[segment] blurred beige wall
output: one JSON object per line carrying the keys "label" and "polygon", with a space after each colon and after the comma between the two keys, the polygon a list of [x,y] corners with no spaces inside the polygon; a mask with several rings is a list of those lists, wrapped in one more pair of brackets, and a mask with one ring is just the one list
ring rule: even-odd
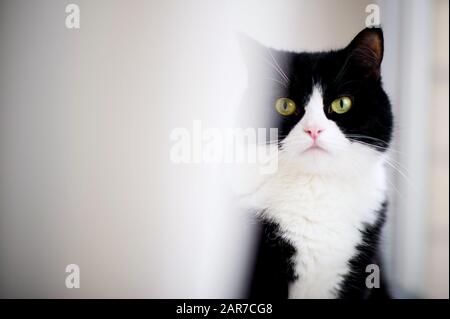
{"label": "blurred beige wall", "polygon": [[430,152],[430,174],[428,183],[430,200],[427,212],[427,219],[429,250],[426,257],[429,261],[426,269],[427,275],[426,296],[433,298],[449,298],[449,2],[445,0],[437,0],[433,2],[432,49],[432,98],[429,106],[430,112],[430,124],[431,132],[429,148]]}
{"label": "blurred beige wall", "polygon": [[[228,56],[230,49],[223,5],[216,7],[204,1],[119,1],[1,0],[0,8],[0,297],[70,298],[75,297],[137,298],[180,297],[232,297],[238,295],[245,263],[246,235],[239,231],[238,219],[228,207],[219,188],[220,172],[213,167],[183,166],[172,164],[169,157],[171,130],[181,126],[190,127],[193,119],[207,120],[230,104],[227,94],[232,98],[238,95],[233,81],[237,56]],[[72,31],[65,27],[65,6],[72,2],[78,4],[81,12],[81,29]],[[65,266],[74,263],[81,267],[81,289],[66,289],[65,284]]]}

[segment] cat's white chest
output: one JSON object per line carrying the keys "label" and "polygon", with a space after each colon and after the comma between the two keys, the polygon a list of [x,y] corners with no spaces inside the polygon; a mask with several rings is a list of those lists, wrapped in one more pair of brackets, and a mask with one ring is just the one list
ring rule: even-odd
{"label": "cat's white chest", "polygon": [[282,171],[267,181],[259,190],[256,197],[260,208],[265,209],[264,214],[278,222],[284,232],[284,237],[293,244],[297,251],[295,258],[295,270],[298,278],[289,288],[289,298],[335,298],[344,275],[348,273],[349,267],[348,262],[356,253],[356,247],[361,240],[361,231],[365,223],[374,224],[376,217],[376,212],[385,200],[384,171],[381,167],[358,178],[339,178],[331,177],[327,178],[307,176],[283,175]]}

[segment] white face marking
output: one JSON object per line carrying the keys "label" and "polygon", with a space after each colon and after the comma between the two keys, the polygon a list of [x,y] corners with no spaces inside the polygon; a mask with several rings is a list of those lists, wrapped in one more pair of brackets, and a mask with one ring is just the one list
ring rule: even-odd
{"label": "white face marking", "polygon": [[300,123],[304,128],[308,127],[315,126],[325,129],[329,121],[326,116],[324,112],[323,100],[322,95],[320,91],[317,87],[314,87],[313,92],[308,103],[305,107],[305,114],[301,120]]}

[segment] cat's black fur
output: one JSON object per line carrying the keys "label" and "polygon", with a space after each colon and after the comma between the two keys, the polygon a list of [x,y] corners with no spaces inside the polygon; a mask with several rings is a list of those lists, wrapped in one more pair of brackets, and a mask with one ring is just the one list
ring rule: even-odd
{"label": "cat's black fur", "polygon": [[[244,111],[248,112],[244,125],[254,127],[275,127],[279,129],[279,137],[281,141],[301,119],[304,114],[303,108],[298,108],[294,116],[284,117],[277,113],[273,106],[274,101],[280,97],[289,97],[301,106],[308,101],[314,86],[319,86],[322,90],[325,115],[336,123],[343,133],[354,139],[370,145],[379,152],[384,152],[390,142],[393,128],[393,118],[388,97],[382,87],[380,68],[383,55],[383,34],[380,28],[367,28],[359,33],[351,43],[344,49],[326,52],[312,53],[299,53],[287,52],[266,48],[251,40],[246,40],[247,61],[249,68],[249,87],[243,99]],[[260,238],[254,273],[250,284],[249,297],[254,298],[268,297],[287,298],[289,283],[297,279],[298,274],[294,273],[293,256],[300,253],[280,234],[279,225],[274,221],[260,218]],[[337,296],[341,298],[389,298],[385,283],[381,281],[381,288],[366,288],[366,265],[371,264],[380,265],[379,246],[380,235],[386,214],[386,202],[378,212],[378,218],[374,225],[366,225],[362,233],[362,241],[356,248],[356,253],[349,263],[351,271],[345,276]],[[332,101],[339,96],[351,96],[353,103],[352,112],[338,115],[328,109]],[[260,113],[263,106],[265,111],[269,115],[264,122],[253,116],[256,107]],[[288,85],[280,72],[273,72],[275,62],[289,79]],[[355,137],[353,134],[368,136],[373,138]]]}
{"label": "cat's black fur", "polygon": [[279,226],[276,222],[260,218],[258,231],[259,237],[258,257],[254,266],[255,271],[251,280],[251,285],[249,293],[249,297],[254,298],[266,297],[275,298],[288,298],[288,287],[289,283],[295,280],[297,276],[294,271],[292,258],[296,252],[295,248],[281,236]]}
{"label": "cat's black fur", "polygon": [[[344,278],[339,294],[339,298],[380,299],[385,299],[391,297],[384,276],[381,276],[380,281],[380,286],[377,288],[368,288],[366,285],[366,278],[370,275],[366,271],[366,267],[371,264],[378,265],[382,265],[379,246],[382,229],[386,219],[387,202],[386,201],[378,212],[378,218],[374,225],[366,225],[365,229],[362,232],[362,243],[357,246],[357,253],[350,261],[350,271]],[[380,275],[384,274],[382,271]]]}

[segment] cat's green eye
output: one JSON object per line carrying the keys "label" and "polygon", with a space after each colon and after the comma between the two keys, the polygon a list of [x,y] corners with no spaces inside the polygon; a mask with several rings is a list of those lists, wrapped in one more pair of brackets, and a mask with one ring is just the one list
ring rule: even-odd
{"label": "cat's green eye", "polygon": [[288,98],[280,98],[276,100],[275,107],[278,113],[284,116],[288,116],[293,114],[296,110],[296,105],[294,101]]}
{"label": "cat's green eye", "polygon": [[350,110],[350,109],[352,105],[352,101],[350,97],[345,96],[335,99],[331,104],[331,109],[335,112],[339,114],[341,114],[345,113]]}

